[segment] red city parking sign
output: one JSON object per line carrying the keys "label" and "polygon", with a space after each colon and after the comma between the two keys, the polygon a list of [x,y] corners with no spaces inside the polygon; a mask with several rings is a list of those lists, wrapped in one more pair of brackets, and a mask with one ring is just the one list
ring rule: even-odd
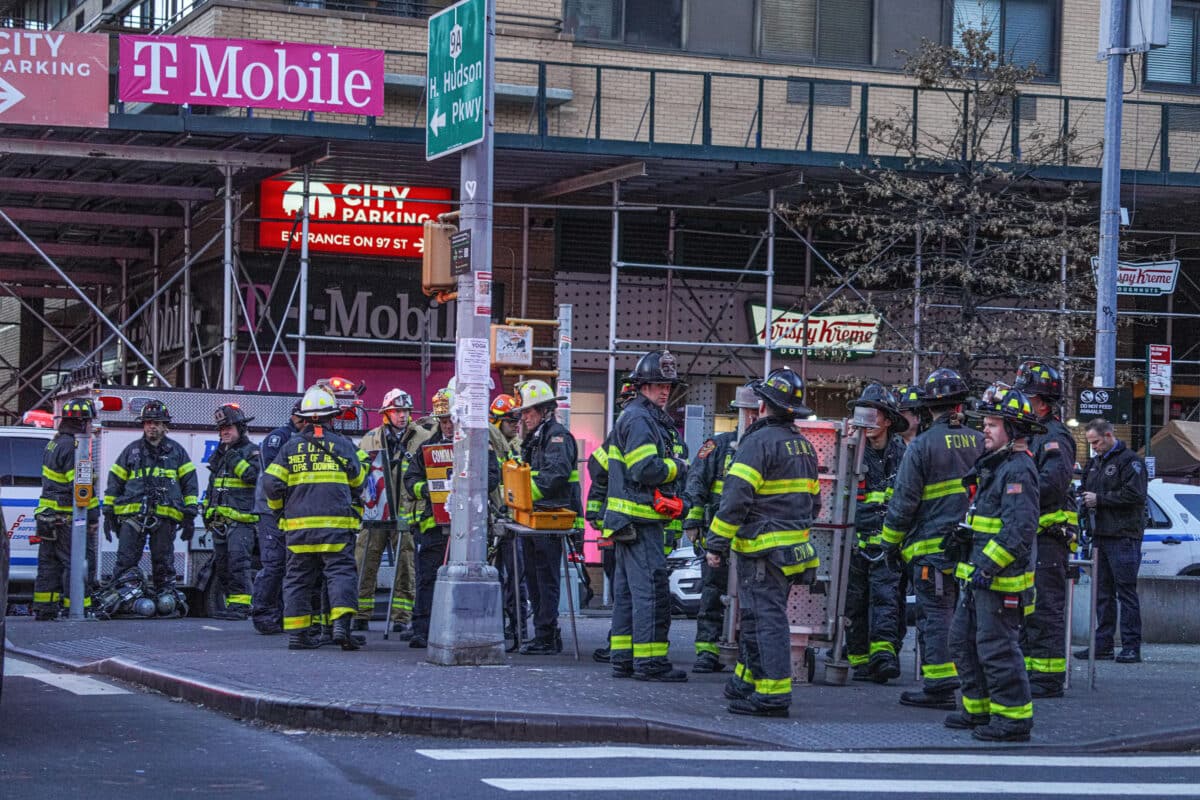
{"label": "red city parking sign", "polygon": [[57,125],[80,127],[108,127],[108,39],[106,35],[68,33],[0,28],[0,124]]}

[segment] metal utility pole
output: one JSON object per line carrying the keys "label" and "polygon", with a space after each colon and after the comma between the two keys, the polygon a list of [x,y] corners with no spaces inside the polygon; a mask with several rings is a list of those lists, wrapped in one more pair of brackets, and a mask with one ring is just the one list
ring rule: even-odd
{"label": "metal utility pole", "polygon": [[1117,304],[1116,289],[1119,245],[1121,163],[1121,140],[1124,66],[1127,47],[1127,0],[1106,0],[1110,3],[1108,62],[1106,95],[1099,248],[1099,268],[1097,274],[1095,369],[1094,386],[1115,387]]}
{"label": "metal utility pole", "polygon": [[233,305],[233,293],[236,289],[233,254],[233,203],[232,168],[227,166],[225,170],[224,199],[223,254],[222,371],[221,387],[226,390],[232,390],[234,383],[234,372],[235,350],[234,346],[235,328]]}
{"label": "metal utility pole", "polygon": [[[504,663],[504,649],[501,595],[497,570],[486,563],[487,537],[487,478],[490,357],[489,340],[492,298],[493,168],[495,30],[495,0],[464,0],[429,19],[428,80],[429,84],[427,158],[442,155],[441,143],[481,116],[483,137],[476,142],[467,130],[461,156],[461,228],[469,233],[469,271],[457,277],[456,394],[452,411],[455,424],[454,463],[450,500],[451,532],[447,563],[439,569],[432,608],[427,660],[439,665],[472,665]],[[453,100],[458,92],[468,95],[467,99]]]}
{"label": "metal utility pole", "polygon": [[92,443],[91,420],[87,420],[84,432],[75,436],[74,483],[74,501],[72,505],[71,552],[69,589],[70,606],[68,614],[71,620],[83,620],[85,613],[86,583],[87,571],[88,506],[94,494],[94,462],[92,458]]}

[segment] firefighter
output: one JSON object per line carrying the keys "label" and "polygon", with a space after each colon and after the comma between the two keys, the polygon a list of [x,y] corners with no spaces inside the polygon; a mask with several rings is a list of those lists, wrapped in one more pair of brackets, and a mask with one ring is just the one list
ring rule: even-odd
{"label": "firefighter", "polygon": [[922,388],[924,403],[932,420],[930,427],[907,448],[894,484],[894,490],[881,531],[887,558],[895,557],[895,549],[911,569],[917,603],[918,640],[921,647],[923,690],[902,692],[900,702],[905,705],[948,710],[955,709],[954,694],[960,683],[949,647],[949,632],[958,596],[958,587],[953,578],[955,563],[944,556],[942,538],[961,522],[970,502],[961,478],[969,473],[983,449],[982,435],[963,424],[961,408],[970,390],[956,371],[945,368],[932,371]]}
{"label": "firefighter", "polygon": [[[705,533],[719,506],[726,475],[735,455],[739,436],[745,428],[713,436],[702,444],[689,468],[684,497],[688,508],[683,530],[692,543],[696,555],[703,558],[705,554]],[[721,636],[724,617],[723,596],[727,593],[729,576],[727,563],[712,569],[705,560],[701,562],[701,598],[698,612],[695,644],[696,660],[691,671],[695,673],[709,673],[722,671],[717,642]],[[739,427],[752,425],[757,418],[758,402],[751,384],[739,388],[729,408],[732,413],[744,412],[744,420]]]}
{"label": "firefighter", "polygon": [[685,682],[688,674],[674,668],[668,658],[670,615],[670,600],[666,557],[664,552],[666,523],[683,516],[682,490],[686,480],[687,462],[677,454],[679,436],[665,409],[673,388],[680,384],[675,357],[665,350],[642,355],[630,377],[638,393],[622,412],[612,432],[609,452],[608,491],[603,520],[603,535],[615,543],[612,632],[610,638],[610,659],[613,677],[652,681]]}
{"label": "firefighter", "polygon": [[894,394],[897,399],[897,408],[908,424],[906,429],[900,434],[906,446],[912,443],[916,436],[927,428],[931,421],[928,412],[923,406],[924,399],[920,386],[897,385],[894,389]]}
{"label": "firefighter", "polygon": [[[489,526],[491,533],[489,544],[489,560],[497,569],[502,589],[504,608],[504,634],[507,653],[516,650],[518,642],[517,629],[519,622],[524,622],[524,616],[519,613],[517,606],[518,595],[515,583],[517,572],[514,561],[509,529],[505,525],[508,514],[502,486],[497,486],[489,495]],[[494,398],[490,406],[489,444],[501,467],[505,461],[518,459],[520,454],[519,419],[515,412],[519,403],[512,395],[501,393]]]}
{"label": "firefighter", "polygon": [[[34,608],[36,621],[57,620],[63,607],[69,609],[69,576],[71,561],[75,466],[75,436],[86,434],[95,416],[95,406],[89,398],[68,400],[62,407],[57,435],[47,445],[43,454],[42,475],[42,493],[35,511],[36,529],[39,540],[36,575],[34,589]],[[95,569],[99,512],[99,499],[94,492],[87,505],[87,528],[85,554],[85,609],[90,607],[91,577]]]}
{"label": "firefighter", "polygon": [[1019,629],[1025,610],[1033,601],[1034,565],[1039,513],[1039,471],[1028,445],[1029,436],[1045,432],[1026,397],[1019,390],[1003,388],[988,392],[975,415],[982,416],[985,453],[976,463],[974,477],[978,485],[966,524],[950,537],[960,558],[954,575],[964,582],[963,595],[952,624],[951,645],[962,682],[962,708],[944,720],[947,727],[972,730],[972,736],[978,740],[1004,742],[1027,741],[1034,721],[1029,681],[1019,643]]}
{"label": "firefighter", "polygon": [[136,419],[143,424],[143,437],[124,448],[110,468],[103,507],[106,540],[111,542],[114,531],[119,538],[117,558],[112,575],[118,576],[139,563],[148,536],[155,589],[159,594],[174,590],[175,578],[173,543],[177,526],[181,540],[189,542],[195,531],[195,520],[199,513],[199,490],[195,467],[184,448],[166,435],[171,418],[165,403],[151,399],[143,407]]}
{"label": "firefighter", "polygon": [[1066,667],[1066,617],[1068,582],[1067,567],[1077,539],[1078,518],[1071,489],[1076,453],[1076,441],[1056,413],[1064,391],[1062,378],[1056,369],[1042,362],[1030,361],[1019,366],[1014,387],[1026,395],[1039,422],[1047,430],[1031,438],[1028,445],[1037,466],[1040,511],[1037,540],[1035,581],[1036,602],[1034,611],[1025,618],[1021,634],[1021,646],[1030,680],[1032,696],[1036,698],[1062,697]]}
{"label": "firefighter", "polygon": [[906,446],[900,435],[908,429],[908,421],[899,411],[896,396],[888,389],[876,382],[865,387],[860,397],[849,404],[855,415],[852,423],[864,430],[863,467],[866,473],[859,487],[855,516],[856,542],[852,551],[847,585],[846,614],[849,620],[847,635],[848,659],[853,669],[853,679],[881,683],[900,677],[901,672],[898,655],[902,640],[901,630],[903,610],[900,590],[902,567],[898,559],[885,557],[881,529],[893,491],[894,483]]}
{"label": "firefighter", "polygon": [[261,569],[255,577],[251,595],[251,619],[256,630],[263,635],[282,634],[283,610],[282,588],[286,565],[286,549],[283,535],[279,529],[277,515],[268,505],[264,491],[266,468],[273,462],[279,451],[294,434],[298,433],[304,421],[299,414],[301,401],[297,400],[293,405],[288,422],[272,431],[263,439],[260,450],[258,479],[256,487],[254,511],[258,516],[257,532]]}
{"label": "firefighter", "polygon": [[[612,586],[615,568],[615,555],[612,541],[603,535],[603,523],[607,498],[608,476],[608,451],[611,444],[611,432],[599,446],[588,457],[587,468],[590,482],[587,497],[585,516],[588,522],[599,536],[597,543],[601,558],[601,566],[608,583]],[[618,416],[635,396],[636,392],[632,383],[625,380],[622,384],[616,402]],[[610,649],[607,645],[593,650],[593,659],[600,663],[609,663]]]}
{"label": "firefighter", "polygon": [[215,574],[225,591],[225,608],[212,616],[220,619],[243,620],[249,617],[252,598],[252,576],[251,555],[254,544],[258,515],[253,512],[255,488],[260,469],[259,447],[247,438],[247,423],[254,418],[246,416],[238,405],[230,403],[219,406],[214,415],[220,442],[209,461],[209,484],[205,495],[203,516],[205,527],[212,535]]}
{"label": "firefighter", "polygon": [[387,624],[403,638],[411,635],[410,629],[415,592],[414,569],[414,549],[410,517],[400,501],[398,488],[402,480],[403,456],[414,439],[426,437],[429,433],[410,419],[414,401],[404,389],[394,388],[385,394],[381,409],[383,423],[366,434],[360,441],[360,448],[366,452],[387,449],[391,494],[386,500],[396,519],[396,525],[389,525],[390,530],[373,526],[364,528],[357,537],[355,556],[359,576],[357,613],[353,624],[355,630],[367,630],[375,605],[375,592],[379,569],[385,548],[390,546],[395,569]]}
{"label": "firefighter", "polygon": [[[582,498],[578,469],[578,453],[576,440],[567,428],[557,421],[555,413],[558,402],[566,398],[556,396],[548,384],[539,380],[528,380],[516,385],[519,401],[518,410],[524,435],[521,445],[521,461],[530,466],[531,490],[534,510],[569,510],[575,512],[575,526],[581,531],[584,523]],[[562,560],[563,540],[558,536],[531,536],[524,537],[522,544],[523,565],[534,613],[534,637],[520,648],[521,655],[541,655],[562,652],[561,633],[557,623],[560,587],[559,571]]]}
{"label": "firefighter", "polygon": [[712,521],[706,541],[706,561],[711,568],[720,568],[735,553],[740,615],[739,661],[725,689],[730,713],[772,717],[788,717],[791,700],[791,641],[787,607],[791,584],[810,580],[820,562],[809,540],[810,528],[820,509],[817,453],[795,425],[794,418],[812,415],[804,404],[805,394],[802,378],[787,367],[774,370],[753,389],[760,399],[758,420],[746,431],[727,474],[718,511]]}
{"label": "firefighter", "polygon": [[520,451],[518,399],[510,394],[497,394],[490,406],[491,425],[489,427],[489,441],[498,459],[502,462],[516,457]]}
{"label": "firefighter", "polygon": [[284,629],[289,632],[289,649],[315,649],[321,643],[310,629],[316,609],[312,597],[323,575],[327,587],[333,641],[344,650],[356,650],[363,644],[351,635],[351,622],[356,609],[357,572],[352,547],[362,520],[358,494],[367,474],[366,455],[347,439],[326,426],[340,412],[335,397],[326,386],[318,384],[306,390],[298,414],[302,419],[300,430],[286,442],[266,471],[263,490],[271,508],[280,512],[279,527],[284,535],[288,554],[284,585]]}

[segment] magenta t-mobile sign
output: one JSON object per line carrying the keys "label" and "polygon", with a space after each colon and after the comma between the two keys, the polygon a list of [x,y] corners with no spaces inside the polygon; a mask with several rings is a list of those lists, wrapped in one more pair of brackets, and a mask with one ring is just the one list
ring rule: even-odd
{"label": "magenta t-mobile sign", "polygon": [[119,100],[131,102],[270,108],[380,116],[384,111],[384,51],[295,43],[170,36],[120,36]]}

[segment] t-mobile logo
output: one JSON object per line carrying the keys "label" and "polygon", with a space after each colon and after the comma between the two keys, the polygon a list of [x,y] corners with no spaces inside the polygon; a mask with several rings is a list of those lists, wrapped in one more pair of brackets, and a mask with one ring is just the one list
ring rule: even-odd
{"label": "t-mobile logo", "polygon": [[178,78],[177,53],[177,45],[169,41],[156,40],[152,41],[139,40],[135,42],[133,51],[134,61],[132,68],[133,75],[138,78],[148,78],[149,86],[143,90],[143,94],[158,95],[167,95],[168,91],[162,85],[163,79],[173,80]]}

